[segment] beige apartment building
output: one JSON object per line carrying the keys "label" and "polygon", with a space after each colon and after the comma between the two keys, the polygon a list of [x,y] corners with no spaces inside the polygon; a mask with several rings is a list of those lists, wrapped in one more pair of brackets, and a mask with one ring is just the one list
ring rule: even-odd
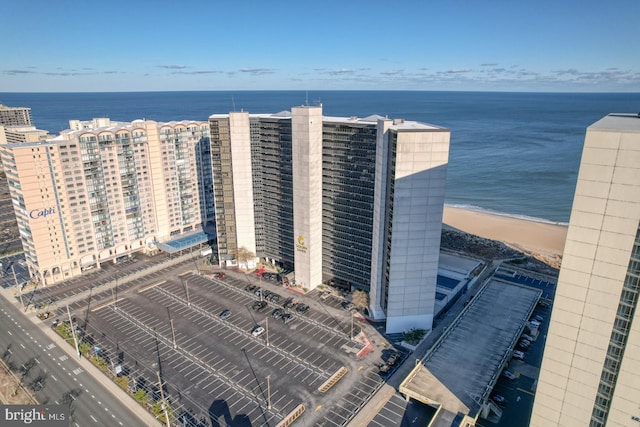
{"label": "beige apartment building", "polygon": [[530,425],[537,427],[561,426],[565,427],[640,426],[640,312],[638,308],[638,295],[640,288],[640,116],[636,114],[610,114],[592,125],[587,129],[565,248]]}
{"label": "beige apartment building", "polygon": [[135,252],[156,250],[157,245],[201,228],[213,215],[213,206],[207,206],[200,183],[207,183],[202,171],[202,152],[208,159],[209,135],[207,122],[185,121],[163,123],[147,120],[128,122],[111,122],[107,117],[84,122],[70,120],[70,129],[53,138],[40,142],[26,142],[1,145],[0,149],[30,274],[44,285],[62,281],[106,262],[114,262]]}

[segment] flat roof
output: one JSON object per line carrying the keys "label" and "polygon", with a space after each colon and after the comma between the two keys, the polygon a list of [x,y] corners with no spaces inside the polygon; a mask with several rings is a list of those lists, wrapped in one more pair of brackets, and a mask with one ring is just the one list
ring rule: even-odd
{"label": "flat roof", "polygon": [[439,404],[448,412],[476,417],[481,407],[485,402],[506,362],[510,359],[511,352],[539,298],[541,292],[535,289],[495,279],[491,279],[475,296],[450,327],[400,385],[400,392],[426,404]]}
{"label": "flat roof", "polygon": [[[343,123],[367,125],[375,125],[379,119],[391,120],[393,124],[389,128],[399,130],[449,130],[446,128],[421,122],[401,119],[392,119],[379,115],[373,114],[366,117],[348,116],[350,117],[326,116],[323,115],[323,122],[332,123]],[[254,114],[246,112],[250,118],[264,118],[287,119],[291,119],[291,112],[286,110],[276,113],[262,113]],[[228,118],[230,114],[220,113],[209,115],[210,119]],[[303,106],[298,107],[307,107],[312,108],[315,106]]]}
{"label": "flat roof", "polygon": [[180,235],[171,240],[159,243],[156,243],[156,246],[163,251],[169,253],[174,253],[208,241],[211,239],[212,235],[202,230],[198,230],[187,234]]}
{"label": "flat roof", "polygon": [[612,113],[592,124],[592,125],[587,128],[593,130],[618,131],[625,131],[640,132],[640,113]]}
{"label": "flat roof", "polygon": [[482,263],[481,261],[459,255],[449,254],[441,252],[439,256],[439,262],[438,266],[443,269],[459,273],[467,276]]}

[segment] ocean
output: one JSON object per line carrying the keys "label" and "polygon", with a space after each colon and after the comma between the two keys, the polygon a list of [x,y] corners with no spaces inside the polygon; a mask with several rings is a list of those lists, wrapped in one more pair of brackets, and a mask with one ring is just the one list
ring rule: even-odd
{"label": "ocean", "polygon": [[640,112],[640,93],[515,93],[493,92],[370,91],[195,91],[189,92],[58,93],[0,93],[0,103],[10,106],[31,107],[34,125],[55,134],[68,127],[68,119],[86,120],[96,117],[109,117],[114,120],[127,121],[144,118],[160,121],[189,119],[206,120],[209,115],[243,110],[252,113],[275,113],[299,105],[322,105],[324,114],[330,116],[368,116],[372,114],[425,122],[451,128],[450,154],[447,175],[446,203],[450,205],[557,223],[568,223],[585,132],[588,126],[611,112]]}

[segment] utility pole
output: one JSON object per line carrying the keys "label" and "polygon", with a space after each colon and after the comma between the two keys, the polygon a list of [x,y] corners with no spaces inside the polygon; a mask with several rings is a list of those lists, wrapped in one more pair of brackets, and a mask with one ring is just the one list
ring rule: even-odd
{"label": "utility pole", "polygon": [[163,385],[162,380],[161,380],[159,371],[157,371],[157,377],[158,379],[162,403],[161,404],[165,417],[165,422],[167,427],[171,427],[170,424],[169,416],[167,407],[163,390]]}
{"label": "utility pole", "polygon": [[81,356],[75,331],[75,329],[68,305],[66,305],[67,310],[69,319],[71,332],[73,337],[76,350],[78,358],[82,357]]}
{"label": "utility pole", "polygon": [[268,317],[265,318],[266,326],[266,345],[269,346],[269,336],[268,321]]}

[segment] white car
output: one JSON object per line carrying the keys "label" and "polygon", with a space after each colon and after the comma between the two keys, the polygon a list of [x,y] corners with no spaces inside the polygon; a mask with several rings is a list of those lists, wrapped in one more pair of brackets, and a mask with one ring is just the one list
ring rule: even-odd
{"label": "white car", "polygon": [[516,375],[510,371],[508,370],[504,370],[501,375],[509,380],[514,380],[516,379]]}
{"label": "white car", "polygon": [[512,356],[513,358],[521,360],[524,360],[525,354],[524,352],[518,350],[514,350]]}
{"label": "white car", "polygon": [[259,336],[265,332],[265,329],[261,326],[256,326],[252,329],[251,333],[254,337],[258,337]]}
{"label": "white car", "polygon": [[534,326],[536,327],[540,327],[541,326],[541,322],[538,321],[534,319],[535,320],[530,320],[529,323]]}

